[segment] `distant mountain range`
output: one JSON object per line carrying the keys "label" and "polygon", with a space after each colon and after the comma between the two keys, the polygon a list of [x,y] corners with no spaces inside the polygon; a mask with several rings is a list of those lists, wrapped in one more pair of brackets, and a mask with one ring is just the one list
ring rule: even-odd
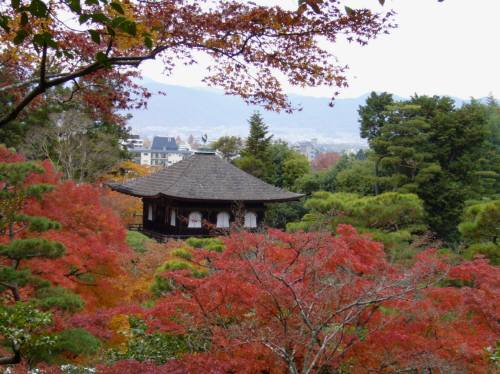
{"label": "distant mountain range", "polygon": [[[146,137],[157,135],[163,135],[187,137],[191,134],[198,136],[207,133],[210,140],[226,135],[246,136],[248,132],[248,119],[254,111],[259,110],[269,126],[269,130],[275,137],[291,141],[309,140],[316,137],[319,143],[346,143],[363,145],[365,140],[360,139],[357,108],[365,102],[368,94],[355,98],[337,99],[333,108],[328,105],[330,99],[293,95],[289,95],[292,103],[302,106],[303,110],[292,114],[268,112],[259,107],[246,105],[239,97],[225,95],[220,91],[214,89],[192,88],[162,84],[151,80],[142,82],[152,93],[165,92],[167,96],[155,94],[149,99],[147,109],[135,110],[129,112],[133,116],[129,123],[134,132]],[[462,99],[456,99],[457,104],[463,103]]]}

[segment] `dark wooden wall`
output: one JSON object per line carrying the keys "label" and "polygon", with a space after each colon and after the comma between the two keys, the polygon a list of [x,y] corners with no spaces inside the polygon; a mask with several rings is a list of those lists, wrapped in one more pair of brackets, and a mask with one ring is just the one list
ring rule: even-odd
{"label": "dark wooden wall", "polygon": [[[207,201],[185,201],[165,198],[149,199],[143,198],[143,225],[144,229],[167,235],[194,236],[217,235],[223,234],[227,230],[216,228],[217,216],[218,212],[226,212],[230,214],[230,226],[239,216],[242,226],[245,211],[251,211],[257,213],[257,225],[261,224],[263,220],[265,211],[264,204],[260,203],[219,202]],[[202,228],[188,228],[188,218],[190,213],[196,211],[202,213]],[[148,207],[151,203],[153,207],[153,221],[148,221]],[[171,212],[173,208],[176,212],[176,220],[174,227],[170,223]]]}

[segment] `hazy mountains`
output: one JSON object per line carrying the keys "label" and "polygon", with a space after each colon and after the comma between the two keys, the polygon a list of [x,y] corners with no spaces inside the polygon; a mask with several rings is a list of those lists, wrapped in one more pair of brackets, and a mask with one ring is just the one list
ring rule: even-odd
{"label": "hazy mountains", "polygon": [[292,114],[267,112],[263,108],[246,105],[240,98],[226,95],[219,91],[210,89],[181,87],[146,81],[145,84],[152,93],[160,91],[166,92],[167,96],[155,95],[148,101],[148,108],[144,110],[136,110],[129,112],[134,116],[129,122],[135,133],[150,137],[154,135],[182,135],[207,133],[211,140],[222,135],[233,135],[246,136],[248,132],[248,119],[255,110],[259,110],[275,137],[293,141],[317,138],[321,142],[361,142],[357,120],[357,107],[365,102],[366,95],[355,99],[338,99],[333,109],[329,107],[327,98],[318,98],[303,96],[291,96],[291,101],[302,106],[303,110]]}
{"label": "hazy mountains", "polygon": [[316,138],[322,143],[365,143],[359,136],[359,130],[357,110],[365,101],[368,94],[353,99],[337,99],[333,108],[328,105],[330,99],[291,95],[291,99],[294,104],[299,104],[304,110],[292,114],[268,112],[261,108],[247,105],[238,97],[224,95],[221,91],[210,89],[181,87],[163,84],[151,81],[143,82],[153,94],[159,91],[165,92],[166,96],[156,94],[150,99],[146,110],[135,110],[130,112],[133,116],[129,123],[132,127],[134,132],[147,137],[151,137],[155,135],[165,135],[186,137],[190,134],[198,136],[207,132],[209,139],[214,139],[222,135],[233,135],[246,136],[248,132],[248,119],[255,110],[260,110],[264,118],[275,138],[282,138],[290,141],[305,140]]}

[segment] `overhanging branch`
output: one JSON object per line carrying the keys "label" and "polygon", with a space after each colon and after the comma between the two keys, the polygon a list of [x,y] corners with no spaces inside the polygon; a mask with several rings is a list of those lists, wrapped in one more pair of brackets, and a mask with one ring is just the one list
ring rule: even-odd
{"label": "overhanging branch", "polygon": [[[67,82],[96,72],[114,66],[131,66],[136,67],[146,60],[153,59],[168,47],[165,46],[156,48],[146,55],[132,56],[124,56],[112,57],[102,62],[96,61],[76,71],[68,73],[49,76],[45,76],[45,65],[42,60],[40,78],[26,82],[15,84],[16,88],[28,86],[38,81],[39,83],[17,104],[5,115],[0,118],[0,127],[4,126],[16,118],[22,110],[28,106],[36,97],[44,93],[50,88],[63,84]],[[3,87],[0,92],[7,90],[7,87]],[[42,76],[46,79],[42,81]],[[52,80],[47,78],[52,77]]]}

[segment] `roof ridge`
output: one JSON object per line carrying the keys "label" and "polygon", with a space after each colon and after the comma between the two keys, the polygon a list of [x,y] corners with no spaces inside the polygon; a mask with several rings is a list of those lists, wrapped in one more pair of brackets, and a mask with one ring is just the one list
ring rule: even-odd
{"label": "roof ridge", "polygon": [[[169,190],[171,188],[176,184],[177,184],[180,179],[186,172],[189,168],[188,169],[187,164],[182,170],[179,176],[170,184],[165,189],[165,190]],[[192,163],[192,160],[193,156],[191,156],[186,159],[179,161],[181,162],[176,163],[169,167],[177,166],[175,165],[177,165],[178,170],[180,165],[180,163],[184,162],[184,164]],[[168,167],[167,167],[163,170],[167,171],[168,169]],[[162,193],[161,190],[160,193]]]}
{"label": "roof ridge", "polygon": [[[278,190],[283,191],[290,192],[285,190],[284,189],[269,183],[247,172],[244,173],[246,173],[248,177],[252,178],[262,184],[270,186]],[[243,170],[239,168],[230,162],[229,162],[226,160],[222,160],[233,168],[239,171],[243,171]]]}
{"label": "roof ridge", "polygon": [[111,187],[118,191],[136,196],[149,197],[165,196],[180,199],[224,201],[233,201],[237,200],[248,201],[285,201],[296,200],[304,195],[288,191],[266,182],[242,170],[231,163],[214,154],[195,154],[190,157],[149,176],[137,178],[135,183],[128,182]]}

